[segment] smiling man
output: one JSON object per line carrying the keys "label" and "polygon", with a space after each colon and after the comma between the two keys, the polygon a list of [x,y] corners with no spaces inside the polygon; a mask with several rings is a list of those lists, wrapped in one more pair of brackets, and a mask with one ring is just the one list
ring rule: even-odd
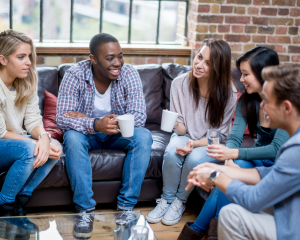
{"label": "smiling man", "polygon": [[281,147],[278,153],[274,167],[259,167],[251,169],[244,169],[237,167],[220,166],[215,164],[206,163],[198,166],[190,174],[188,180],[190,183],[208,190],[215,185],[220,189],[233,204],[229,204],[221,209],[219,217],[218,232],[218,239],[223,240],[228,239],[232,240],[239,239],[267,239],[271,240],[280,239],[299,239],[300,233],[300,207],[300,100],[300,65],[292,65],[288,66],[277,66],[264,68],[262,74],[265,81],[263,88],[263,97],[262,106],[270,121],[270,128],[280,128],[286,130],[291,138]]}
{"label": "smiling man", "polygon": [[[146,119],[146,110],[141,81],[138,72],[130,65],[124,63],[122,50],[117,39],[108,34],[102,33],[94,36],[90,42],[90,60],[80,62],[66,72],[60,87],[57,108],[57,124],[64,132],[64,147],[66,158],[66,167],[74,195],[73,199],[77,211],[82,213],[74,225],[74,236],[78,238],[89,238],[92,234],[94,215],[89,213],[95,209],[96,202],[93,198],[92,183],[92,170],[88,151],[94,149],[118,149],[126,151],[127,155],[124,162],[122,176],[122,187],[117,198],[117,210],[131,211],[137,202],[141,187],[150,159],[152,140],[151,133],[144,126]],[[118,124],[116,117],[124,114],[133,114],[135,124],[134,135],[128,138],[122,137],[121,133],[117,130]],[[123,216],[129,215],[128,212]]]}

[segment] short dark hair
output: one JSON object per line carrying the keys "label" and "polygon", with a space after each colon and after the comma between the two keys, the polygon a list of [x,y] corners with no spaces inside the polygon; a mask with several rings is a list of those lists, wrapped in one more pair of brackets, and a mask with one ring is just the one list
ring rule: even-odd
{"label": "short dark hair", "polygon": [[90,54],[91,54],[97,58],[97,56],[99,52],[99,48],[104,44],[112,42],[118,42],[118,40],[113,36],[109,34],[105,33],[100,33],[96,35],[91,39],[89,46]]}
{"label": "short dark hair", "polygon": [[290,64],[286,65],[273,67],[268,67],[264,68],[262,72],[262,76],[265,81],[273,81],[274,83],[273,88],[273,92],[276,98],[276,103],[279,104],[286,100],[290,101],[296,108],[300,115],[300,65],[294,64]]}

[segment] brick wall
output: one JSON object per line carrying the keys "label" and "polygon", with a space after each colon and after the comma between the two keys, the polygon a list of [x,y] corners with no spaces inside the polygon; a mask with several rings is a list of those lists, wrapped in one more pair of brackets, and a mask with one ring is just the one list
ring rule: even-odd
{"label": "brick wall", "polygon": [[[189,65],[190,63],[190,57],[174,56],[131,56],[125,55],[123,60],[127,63],[134,65],[143,64],[152,64],[173,63],[177,63],[183,65]],[[76,63],[78,62],[89,58],[88,55],[39,55],[38,53],[37,62],[37,67],[56,67],[60,65],[60,64],[69,63]]]}
{"label": "brick wall", "polygon": [[300,19],[300,0],[190,0],[189,13],[189,32],[188,36],[189,44],[194,51],[198,50],[204,38],[209,37],[226,40],[230,44],[232,51],[232,63],[234,66],[234,61],[244,52],[258,45],[265,45],[276,50],[280,57],[280,61],[284,63],[287,62],[300,63],[300,37],[299,33]]}

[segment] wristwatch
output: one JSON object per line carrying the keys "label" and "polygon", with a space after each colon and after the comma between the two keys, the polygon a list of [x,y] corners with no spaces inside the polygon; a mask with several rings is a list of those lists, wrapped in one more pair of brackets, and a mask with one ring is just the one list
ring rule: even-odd
{"label": "wristwatch", "polygon": [[44,136],[46,134],[49,138],[50,142],[51,140],[51,134],[50,133],[45,131],[46,132],[42,132],[38,138],[39,141],[43,134]]}
{"label": "wristwatch", "polygon": [[214,182],[214,180],[218,177],[221,172],[220,170],[215,169],[213,170],[209,173],[208,179],[213,182]]}

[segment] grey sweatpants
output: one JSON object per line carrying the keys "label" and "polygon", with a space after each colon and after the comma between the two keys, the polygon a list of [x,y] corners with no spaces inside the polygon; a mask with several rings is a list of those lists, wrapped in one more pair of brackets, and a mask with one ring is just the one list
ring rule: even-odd
{"label": "grey sweatpants", "polygon": [[250,240],[258,240],[262,239],[267,240],[276,240],[277,238],[275,219],[272,213],[270,215],[270,209],[266,209],[265,211],[257,213],[253,213],[236,204],[229,204],[221,209],[219,216],[218,227],[218,239],[221,240]]}

